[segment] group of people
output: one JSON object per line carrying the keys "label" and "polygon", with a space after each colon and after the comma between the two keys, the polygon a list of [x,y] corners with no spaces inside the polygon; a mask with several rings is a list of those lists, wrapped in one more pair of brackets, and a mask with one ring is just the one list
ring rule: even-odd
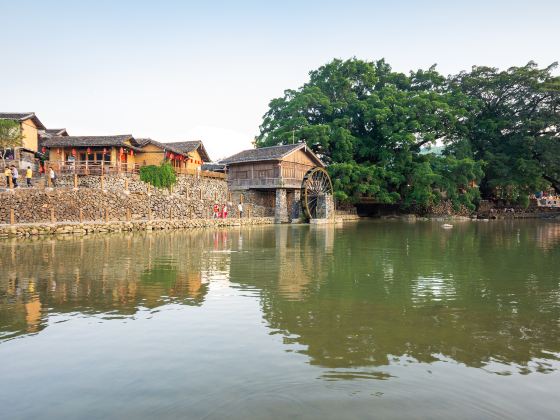
{"label": "group of people", "polygon": [[[221,218],[225,219],[228,215],[229,209],[228,204],[231,208],[232,204],[232,203],[223,204],[222,206],[216,203],[213,207],[213,218],[216,219]],[[243,217],[243,204],[240,202],[238,205],[239,218]]]}
{"label": "group of people", "polygon": [[[6,179],[6,188],[18,188],[20,184],[18,183],[20,175],[18,169],[14,164],[10,166],[6,166],[4,171],[4,175]],[[33,175],[33,171],[29,165],[25,171],[26,186],[30,188],[34,185],[32,183]],[[56,185],[56,174],[52,168],[50,168],[48,176],[49,176],[52,186],[55,187]]]}
{"label": "group of people", "polygon": [[[9,189],[10,185],[14,188],[18,188],[19,186],[18,182],[19,178],[19,172],[15,164],[10,166],[6,166],[5,171],[4,169],[4,174],[6,178],[6,187]],[[28,166],[26,170],[25,175],[27,187],[32,187],[32,178],[33,174],[30,166]]]}
{"label": "group of people", "polygon": [[536,199],[538,206],[543,207],[560,207],[560,196],[556,195],[555,191],[544,191],[535,193],[531,198]]}

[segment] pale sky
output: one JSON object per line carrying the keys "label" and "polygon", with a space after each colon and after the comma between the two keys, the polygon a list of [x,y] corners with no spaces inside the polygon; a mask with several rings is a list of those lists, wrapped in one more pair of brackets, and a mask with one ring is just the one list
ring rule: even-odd
{"label": "pale sky", "polygon": [[531,59],[544,66],[560,59],[560,0],[508,1],[397,1],[318,1],[156,1],[8,1],[0,0],[0,39],[3,47],[0,59],[0,111],[34,111],[48,128],[66,127],[72,135],[132,134],[137,137],[149,137],[162,142],[202,139],[214,160],[250,147],[270,100],[281,95],[285,89],[298,87],[306,81],[308,72],[335,58],[386,59],[396,70],[405,72],[437,63],[440,71],[447,74],[469,69],[473,65],[488,65],[503,68],[527,63]]}

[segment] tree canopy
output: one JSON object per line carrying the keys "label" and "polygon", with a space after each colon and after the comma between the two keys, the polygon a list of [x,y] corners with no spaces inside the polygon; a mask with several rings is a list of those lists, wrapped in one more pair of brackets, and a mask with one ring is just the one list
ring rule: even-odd
{"label": "tree canopy", "polygon": [[[305,142],[327,163],[333,178],[338,199],[353,201],[364,195],[372,197],[382,203],[401,203],[404,207],[432,205],[446,196],[456,204],[473,209],[479,197],[478,182],[483,193],[489,195],[502,191],[515,192],[515,198],[552,184],[560,186],[560,158],[558,154],[560,83],[559,78],[552,75],[555,65],[540,70],[534,63],[504,71],[486,67],[473,67],[472,71],[444,78],[434,67],[405,74],[393,71],[384,60],[370,62],[354,59],[343,61],[337,59],[310,73],[309,81],[299,88],[286,90],[283,97],[272,100],[264,117],[256,143],[257,147],[291,143],[293,138]],[[442,156],[424,152],[431,145],[445,145]]]}
{"label": "tree canopy", "polygon": [[8,119],[0,119],[0,154],[3,160],[5,160],[6,153],[8,149],[12,149],[22,145],[23,136],[22,134],[20,125],[17,121]]}

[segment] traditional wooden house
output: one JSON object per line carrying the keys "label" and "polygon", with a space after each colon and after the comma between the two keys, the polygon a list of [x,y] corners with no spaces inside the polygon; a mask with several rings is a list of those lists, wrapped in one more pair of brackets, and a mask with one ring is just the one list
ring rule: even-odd
{"label": "traditional wooden house", "polygon": [[169,161],[178,172],[191,173],[202,165],[201,158],[208,158],[201,142],[188,153],[185,148],[176,147],[174,143],[164,144],[148,138],[135,139],[132,135],[101,136],[90,136],[46,135],[41,139],[42,152],[49,152],[49,164],[60,171],[67,172],[87,173],[132,172],[145,165],[158,165],[165,161]]}
{"label": "traditional wooden house", "polygon": [[136,164],[135,153],[141,150],[132,135],[117,135],[113,136],[47,136],[41,139],[42,153],[48,153],[49,165],[62,172],[95,172],[101,169],[111,170],[126,171],[134,169]]}
{"label": "traditional wooden house", "polygon": [[277,222],[286,222],[299,217],[301,194],[305,176],[314,168],[324,168],[324,163],[303,142],[298,144],[275,146],[246,150],[225,159],[220,162],[226,165],[228,177],[228,184],[231,191],[236,191],[241,194],[252,194],[252,200],[265,207],[274,208],[274,214]]}
{"label": "traditional wooden house", "polygon": [[164,160],[168,160],[178,172],[183,172],[190,173],[200,169],[204,162],[210,161],[210,159],[201,141],[191,141],[171,143],[161,143],[148,138],[146,139],[136,139],[142,149],[137,158],[137,162],[143,165],[158,165]]}
{"label": "traditional wooden house", "polygon": [[189,156],[189,159],[187,167],[189,169],[196,169],[200,168],[203,164],[211,160],[201,140],[196,140],[194,141],[189,141],[168,143],[164,143],[165,146],[172,147],[176,149]]}

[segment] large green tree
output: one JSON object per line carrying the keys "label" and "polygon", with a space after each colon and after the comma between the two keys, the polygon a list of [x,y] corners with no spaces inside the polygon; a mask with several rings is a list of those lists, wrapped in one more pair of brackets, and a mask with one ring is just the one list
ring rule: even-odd
{"label": "large green tree", "polygon": [[[324,159],[335,178],[336,193],[339,199],[352,200],[362,195],[368,195],[384,203],[400,203],[406,206],[431,204],[439,199],[438,190],[443,184],[464,192],[469,188],[462,178],[450,179],[456,174],[435,163],[433,159],[419,154],[421,148],[438,140],[456,139],[464,128],[462,122],[469,108],[468,98],[458,90],[450,91],[447,87],[447,80],[433,68],[413,72],[408,75],[396,72],[383,60],[372,62],[353,59],[345,61],[335,60],[310,73],[310,80],[297,90],[286,90],[283,97],[271,100],[269,111],[265,114],[256,143],[258,147],[292,143],[293,139],[303,140]],[[477,166],[467,156],[464,165]],[[446,161],[453,165],[459,165],[450,155]],[[481,172],[474,167],[473,176]],[[473,202],[461,199],[456,202]],[[473,194],[465,196],[475,198]]]}
{"label": "large green tree", "polygon": [[456,139],[450,143],[449,149],[453,154],[462,153],[487,162],[486,172],[481,187],[487,196],[504,191],[519,198],[552,184],[559,191],[560,183],[560,78],[553,75],[556,63],[541,69],[532,61],[526,65],[521,67],[512,67],[504,71],[489,67],[475,67],[469,72],[463,72],[450,79],[448,91],[453,94],[466,95],[469,99],[467,113],[468,118],[464,120],[464,137]]}
{"label": "large green tree", "polygon": [[23,137],[20,125],[17,121],[8,119],[0,119],[0,156],[2,160],[5,167],[5,160],[6,154],[8,150],[13,149],[22,145]]}

